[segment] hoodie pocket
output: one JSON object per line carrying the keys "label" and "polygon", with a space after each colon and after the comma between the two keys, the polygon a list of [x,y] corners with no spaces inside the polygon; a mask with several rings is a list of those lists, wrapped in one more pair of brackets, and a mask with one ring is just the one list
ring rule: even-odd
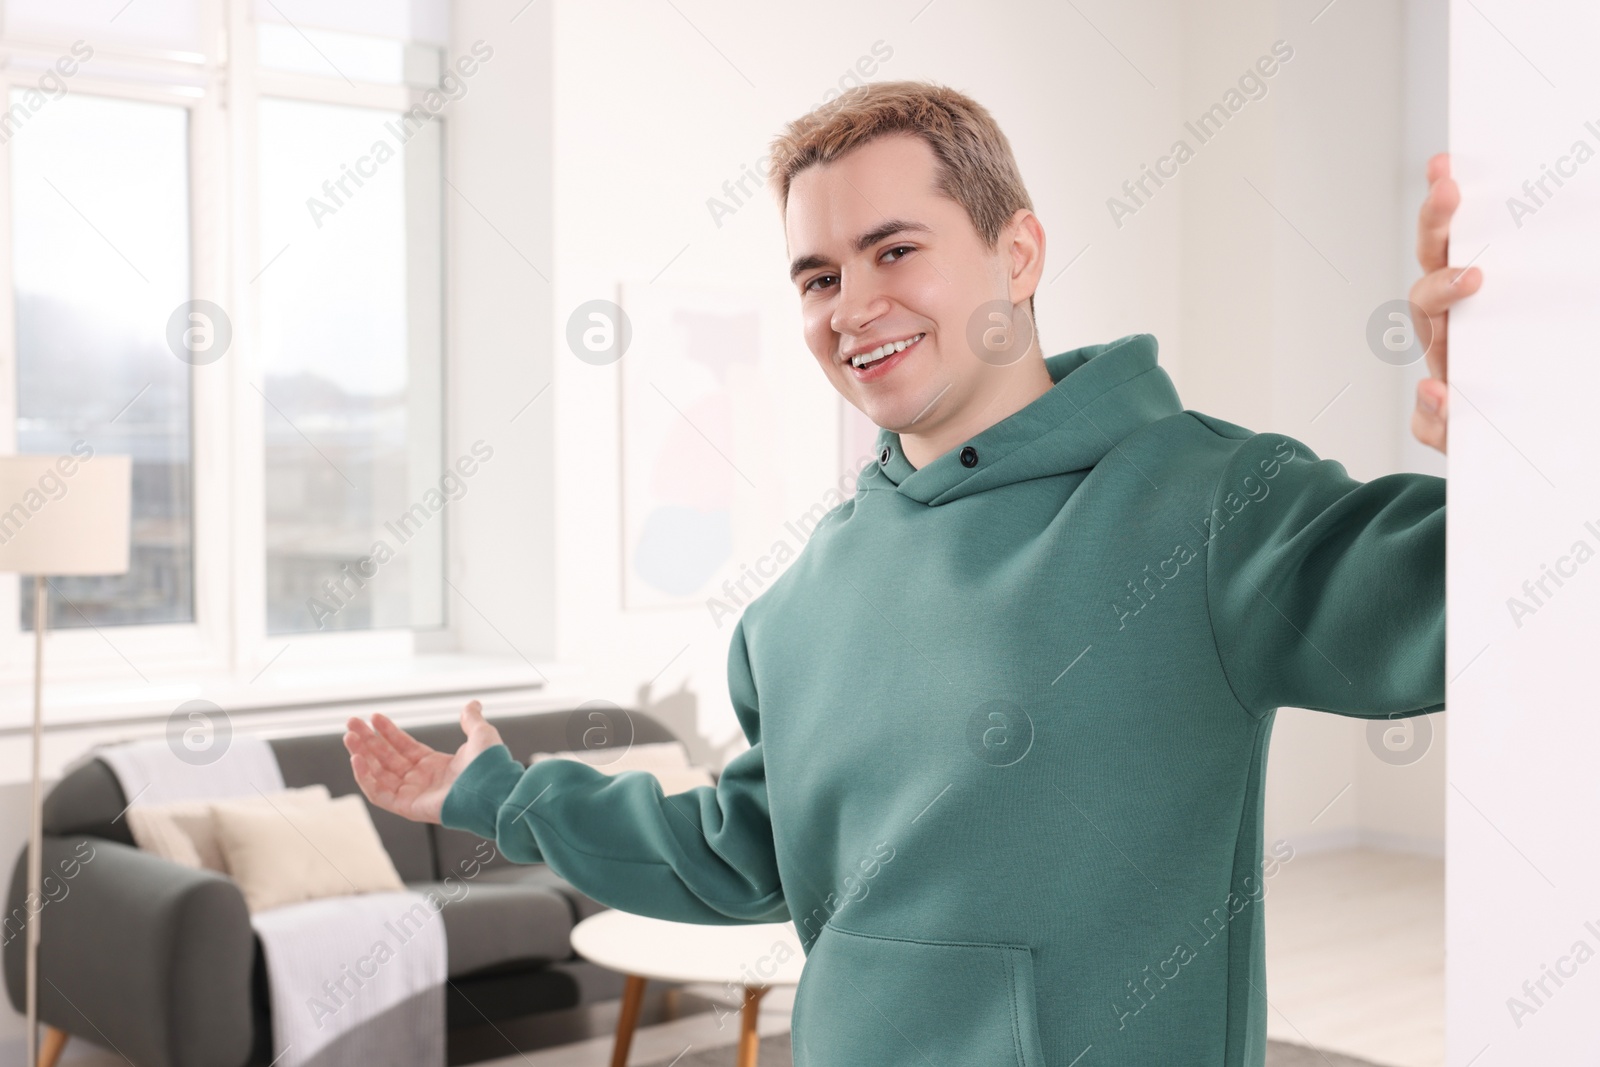
{"label": "hoodie pocket", "polygon": [[1032,953],[1027,946],[974,942],[940,942],[892,938],[851,932],[827,923],[808,954],[796,994],[791,1022],[794,1067],[832,1067],[868,1063],[883,1067],[1044,1067],[1036,1010]]}

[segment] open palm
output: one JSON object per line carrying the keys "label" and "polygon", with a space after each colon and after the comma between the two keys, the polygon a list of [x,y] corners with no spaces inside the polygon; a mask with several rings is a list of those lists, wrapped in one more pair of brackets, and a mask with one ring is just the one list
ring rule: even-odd
{"label": "open palm", "polygon": [[349,718],[343,741],[351,756],[352,771],[364,795],[376,806],[414,821],[438,823],[445,798],[456,779],[480,753],[502,742],[497,730],[483,718],[481,704],[474,699],[463,708],[460,721],[467,740],[453,754],[441,752],[422,743],[381,713],[374,713],[370,724],[358,717]]}

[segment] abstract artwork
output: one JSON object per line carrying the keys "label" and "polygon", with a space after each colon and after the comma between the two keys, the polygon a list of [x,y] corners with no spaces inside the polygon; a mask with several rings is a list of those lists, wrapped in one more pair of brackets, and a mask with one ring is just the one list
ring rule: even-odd
{"label": "abstract artwork", "polygon": [[738,530],[760,520],[751,516],[762,505],[756,482],[763,466],[759,458],[769,443],[760,438],[774,428],[759,415],[766,410],[766,391],[760,371],[761,321],[758,299],[752,293],[660,284],[623,286],[622,305],[632,326],[632,343],[621,363],[622,596],[624,609],[689,606],[703,602],[716,577],[733,558]]}

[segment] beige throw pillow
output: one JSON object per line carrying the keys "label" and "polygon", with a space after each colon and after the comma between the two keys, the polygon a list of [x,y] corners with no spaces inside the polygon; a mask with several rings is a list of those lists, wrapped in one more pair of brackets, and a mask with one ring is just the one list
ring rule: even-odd
{"label": "beige throw pillow", "polygon": [[229,871],[239,886],[251,913],[309,900],[349,894],[403,890],[405,886],[381,842],[364,801],[360,794],[349,794],[320,804],[288,805],[275,809],[256,803],[217,802],[213,806],[213,819]]}
{"label": "beige throw pillow", "polygon": [[135,806],[128,809],[126,816],[132,837],[139,848],[186,867],[198,869],[204,867],[219,871],[220,853],[213,852],[209,862],[199,854],[196,842],[198,835],[210,838],[214,846],[214,836],[210,831],[210,807],[204,802],[143,807]]}
{"label": "beige throw pillow", "polygon": [[[131,833],[138,847],[184,866],[228,873],[225,858],[217,840],[211,808],[218,801],[194,800],[152,805],[133,805],[126,813]],[[258,804],[270,808],[269,802],[280,806],[328,802],[330,794],[326,785],[316,784],[252,797],[243,797],[227,801],[234,804]]]}

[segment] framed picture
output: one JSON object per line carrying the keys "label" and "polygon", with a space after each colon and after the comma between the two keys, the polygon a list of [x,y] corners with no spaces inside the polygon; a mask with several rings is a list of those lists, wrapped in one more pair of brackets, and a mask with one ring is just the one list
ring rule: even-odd
{"label": "framed picture", "polygon": [[622,598],[624,609],[679,608],[704,603],[718,575],[732,562],[741,529],[760,529],[764,494],[757,488],[771,444],[768,393],[761,371],[761,316],[758,296],[733,290],[657,283],[622,285],[619,298],[632,327],[632,343],[621,365],[619,397],[621,434]]}

